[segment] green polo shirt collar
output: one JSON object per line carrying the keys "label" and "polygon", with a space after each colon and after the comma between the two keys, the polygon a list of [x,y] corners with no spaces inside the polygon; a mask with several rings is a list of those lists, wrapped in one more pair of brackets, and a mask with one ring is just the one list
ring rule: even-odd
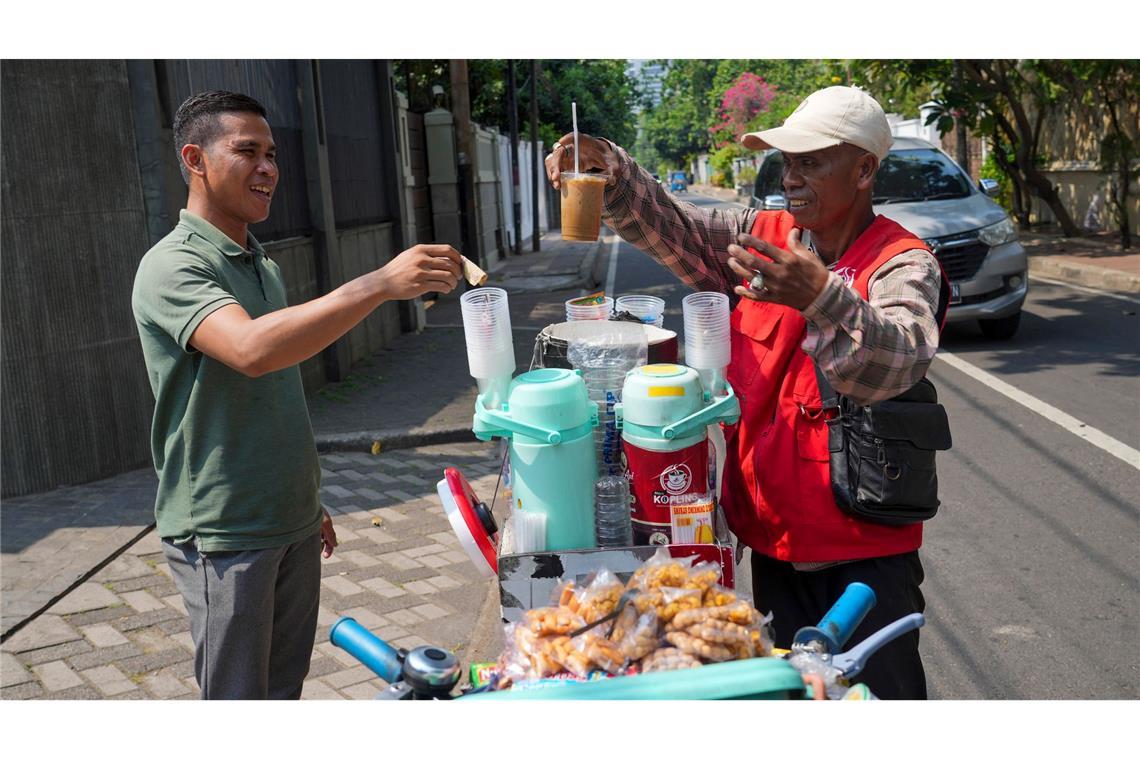
{"label": "green polo shirt collar", "polygon": [[247,232],[247,238],[249,245],[249,249],[244,249],[220,230],[209,222],[183,208],[180,212],[180,226],[185,228],[191,233],[203,239],[224,254],[233,257],[252,253],[265,254],[261,245],[252,234]]}

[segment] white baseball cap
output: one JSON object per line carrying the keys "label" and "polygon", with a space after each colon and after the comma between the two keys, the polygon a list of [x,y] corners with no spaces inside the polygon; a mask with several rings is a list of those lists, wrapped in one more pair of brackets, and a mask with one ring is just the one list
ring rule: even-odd
{"label": "white baseball cap", "polygon": [[834,86],[816,91],[803,100],[781,127],[744,134],[740,141],[747,148],[754,150],[772,148],[789,153],[804,153],[823,149],[844,143],[852,144],[876,155],[881,161],[888,153],[893,140],[884,110],[876,100],[863,90],[854,87]]}

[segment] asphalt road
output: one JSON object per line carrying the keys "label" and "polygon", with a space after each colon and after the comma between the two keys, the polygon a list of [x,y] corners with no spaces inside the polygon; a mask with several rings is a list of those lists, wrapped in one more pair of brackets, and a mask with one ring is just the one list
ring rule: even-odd
{"label": "asphalt road", "polygon": [[[941,513],[927,525],[922,553],[926,574],[927,624],[922,633],[922,649],[932,699],[1134,699],[1140,696],[1140,659],[1135,655],[1140,625],[1140,425],[1140,301],[1068,286],[1032,281],[1020,332],[1009,342],[988,342],[973,323],[953,324],[944,332],[941,349],[954,358],[937,358],[930,373],[951,418],[954,447],[939,456]],[[667,271],[631,245],[606,245],[607,292],[656,294],[666,300],[665,327],[678,331],[683,346],[681,299],[689,292]],[[1032,409],[996,390],[990,376],[1022,392]],[[690,193],[682,198],[703,206],[733,206]],[[747,591],[747,572],[738,572]],[[1105,441],[1109,451],[1088,441]]]}

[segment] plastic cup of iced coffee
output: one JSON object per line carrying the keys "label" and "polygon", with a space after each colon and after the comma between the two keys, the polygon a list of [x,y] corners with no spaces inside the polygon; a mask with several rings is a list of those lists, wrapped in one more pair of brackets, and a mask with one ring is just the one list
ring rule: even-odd
{"label": "plastic cup of iced coffee", "polygon": [[599,235],[605,187],[609,174],[563,172],[560,177],[561,183],[561,230],[563,240],[580,241],[596,241]]}

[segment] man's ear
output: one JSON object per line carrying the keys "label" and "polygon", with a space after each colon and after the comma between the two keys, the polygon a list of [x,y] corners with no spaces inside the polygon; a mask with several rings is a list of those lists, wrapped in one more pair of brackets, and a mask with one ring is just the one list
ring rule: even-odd
{"label": "man's ear", "polygon": [[880,162],[877,156],[869,152],[864,152],[857,160],[856,166],[857,172],[857,188],[860,190],[866,190],[872,188],[874,184],[875,178]]}
{"label": "man's ear", "polygon": [[199,176],[203,176],[205,172],[205,153],[197,144],[185,144],[181,151],[181,158],[185,166],[190,174]]}

